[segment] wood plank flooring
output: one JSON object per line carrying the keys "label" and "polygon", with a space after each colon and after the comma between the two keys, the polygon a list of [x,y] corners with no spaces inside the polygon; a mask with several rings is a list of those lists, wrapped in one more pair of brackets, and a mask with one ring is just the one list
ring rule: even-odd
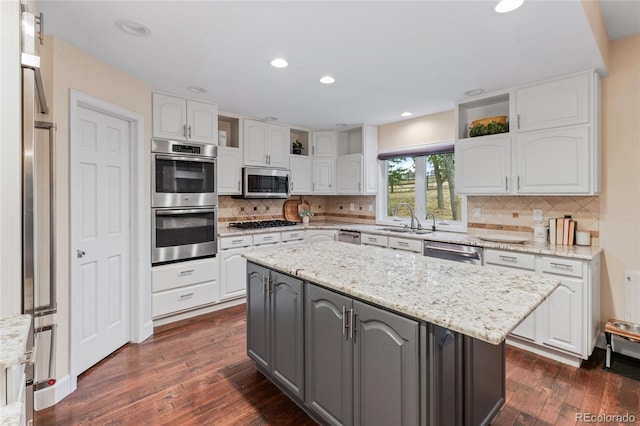
{"label": "wood plank flooring", "polygon": [[[141,344],[127,344],[78,377],[78,389],[55,406],[35,413],[35,425],[279,425],[311,425],[315,424],[301,409],[258,372],[246,354],[245,329],[245,307],[243,305],[156,328],[153,336]],[[640,422],[640,382],[602,371],[604,351],[599,350],[580,368],[574,368],[518,349],[507,347],[507,402],[494,420],[493,425],[563,425],[576,423],[576,413],[587,412],[595,415],[632,413]]]}

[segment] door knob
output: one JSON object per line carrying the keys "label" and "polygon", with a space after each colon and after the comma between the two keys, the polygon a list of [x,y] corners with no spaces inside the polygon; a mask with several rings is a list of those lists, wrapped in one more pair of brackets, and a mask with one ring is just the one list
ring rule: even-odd
{"label": "door knob", "polygon": [[86,254],[85,251],[79,250],[78,248],[77,253],[77,258],[83,258],[85,255]]}

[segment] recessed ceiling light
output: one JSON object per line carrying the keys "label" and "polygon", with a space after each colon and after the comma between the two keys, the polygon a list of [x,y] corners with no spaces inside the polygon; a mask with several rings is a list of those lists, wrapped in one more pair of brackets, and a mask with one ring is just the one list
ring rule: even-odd
{"label": "recessed ceiling light", "polygon": [[281,58],[274,58],[270,63],[273,67],[278,68],[284,68],[288,66],[288,62],[285,59]]}
{"label": "recessed ceiling light", "polygon": [[263,120],[268,121],[274,121],[278,120],[278,118],[273,116],[268,116],[263,118],[265,119]]}
{"label": "recessed ceiling light", "polygon": [[335,82],[335,78],[334,78],[330,76],[324,76],[320,78],[320,82],[324,84],[332,84]]}
{"label": "recessed ceiling light", "polygon": [[128,34],[133,36],[144,37],[149,36],[151,33],[150,29],[146,26],[140,23],[134,21],[126,20],[118,20],[114,23],[119,29]]}
{"label": "recessed ceiling light", "polygon": [[188,86],[187,89],[192,92],[194,93],[201,94],[207,93],[208,91],[207,89],[199,86]]}
{"label": "recessed ceiling light", "polygon": [[413,113],[406,111],[408,112],[402,112],[400,115],[403,117],[408,117],[413,115]]}
{"label": "recessed ceiling light", "polygon": [[478,88],[476,89],[469,90],[463,93],[466,96],[473,96],[478,95],[484,92],[484,89]]}
{"label": "recessed ceiling light", "polygon": [[501,0],[495,7],[495,11],[498,13],[505,13],[510,12],[518,8],[523,4],[524,0]]}

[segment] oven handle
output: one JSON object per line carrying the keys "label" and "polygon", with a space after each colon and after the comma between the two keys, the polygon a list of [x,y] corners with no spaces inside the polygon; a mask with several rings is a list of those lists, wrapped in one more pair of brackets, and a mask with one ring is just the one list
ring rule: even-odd
{"label": "oven handle", "polygon": [[178,214],[183,214],[206,213],[215,213],[217,209],[194,209],[178,210],[173,209],[169,210],[157,210],[156,213],[157,216],[168,216]]}
{"label": "oven handle", "polygon": [[156,159],[172,161],[174,160],[183,161],[197,162],[208,163],[215,163],[216,159],[208,159],[196,157],[180,156],[172,156],[160,155],[156,154],[155,157]]}

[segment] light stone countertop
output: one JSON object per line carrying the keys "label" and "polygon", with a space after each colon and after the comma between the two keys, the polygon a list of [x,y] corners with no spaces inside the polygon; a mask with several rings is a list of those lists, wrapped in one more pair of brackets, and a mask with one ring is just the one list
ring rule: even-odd
{"label": "light stone countertop", "polygon": [[0,369],[9,368],[23,361],[25,353],[27,339],[31,323],[31,315],[17,315],[5,318],[0,320]]}
{"label": "light stone countertop", "polygon": [[516,273],[432,258],[412,253],[370,246],[361,246],[334,241],[287,247],[280,247],[273,250],[250,252],[243,255],[250,261],[280,271],[411,317],[429,322],[493,344],[500,344],[514,328],[555,290],[561,281],[528,274]]}
{"label": "light stone countertop", "polygon": [[[363,224],[358,224],[343,222],[333,222],[313,221],[307,226],[300,225],[280,227],[243,230],[219,226],[218,235],[223,238],[228,236],[249,235],[263,233],[305,229],[316,230],[326,229],[335,230],[348,230],[411,239],[446,242],[486,248],[535,254],[555,256],[585,260],[593,260],[601,254],[602,248],[593,246],[575,246],[551,245],[547,243],[537,243],[529,242],[522,244],[483,241],[476,235],[471,235],[463,233],[440,231],[424,234],[419,234],[388,231],[382,229],[390,226]],[[492,234],[500,233],[493,230]]]}
{"label": "light stone countertop", "polygon": [[0,407],[0,426],[18,426],[21,424],[23,407],[23,403],[19,402],[15,402],[5,406]]}

